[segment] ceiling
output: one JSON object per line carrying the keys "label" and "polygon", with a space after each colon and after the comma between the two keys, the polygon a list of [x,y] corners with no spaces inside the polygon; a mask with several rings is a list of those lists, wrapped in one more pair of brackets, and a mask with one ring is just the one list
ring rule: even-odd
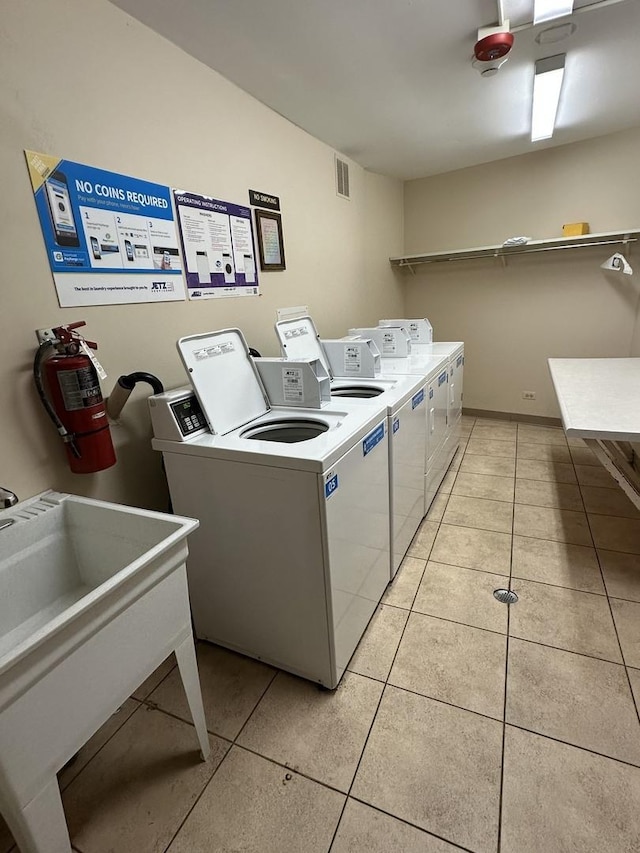
{"label": "ceiling", "polygon": [[[180,0],[112,0],[115,4],[300,127],[370,170],[404,179],[421,177],[593,137],[640,125],[640,0],[611,0],[592,10],[574,13],[575,33],[557,44],[537,44],[535,38],[548,24],[517,31],[509,60],[495,77],[485,79],[470,65],[478,28],[497,24],[497,0]],[[536,58],[567,52],[565,77],[554,137],[544,142],[529,142],[533,65]],[[503,0],[504,11],[513,29],[532,20],[533,0]],[[591,5],[595,0],[576,0],[575,8]]]}

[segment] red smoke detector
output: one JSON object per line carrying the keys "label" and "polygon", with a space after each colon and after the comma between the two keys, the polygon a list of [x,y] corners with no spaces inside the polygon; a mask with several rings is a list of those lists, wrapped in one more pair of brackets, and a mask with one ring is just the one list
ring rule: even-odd
{"label": "red smoke detector", "polygon": [[512,48],[514,41],[514,37],[512,33],[505,31],[492,33],[482,38],[475,44],[474,51],[476,60],[483,62],[492,62],[506,56]]}

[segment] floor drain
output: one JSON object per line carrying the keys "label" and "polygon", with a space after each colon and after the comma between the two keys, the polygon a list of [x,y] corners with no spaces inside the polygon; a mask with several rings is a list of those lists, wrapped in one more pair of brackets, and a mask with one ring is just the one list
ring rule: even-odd
{"label": "floor drain", "polygon": [[514,591],[506,589],[497,589],[492,593],[495,599],[502,603],[508,604],[512,604],[518,602],[518,596]]}

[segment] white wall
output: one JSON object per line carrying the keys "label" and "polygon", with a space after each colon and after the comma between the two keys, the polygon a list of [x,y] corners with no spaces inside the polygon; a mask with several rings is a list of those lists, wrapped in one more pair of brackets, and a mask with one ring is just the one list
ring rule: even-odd
{"label": "white wall", "polygon": [[[34,329],[86,319],[86,337],[99,341],[99,356],[110,376],[103,385],[106,394],[120,374],[142,369],[157,374],[169,388],[186,381],[173,344],[181,335],[234,325],[242,327],[250,343],[267,355],[277,355],[273,326],[276,308],[307,303],[323,335],[339,335],[352,323],[365,323],[402,310],[402,288],[389,269],[388,256],[402,252],[402,183],[351,167],[352,201],[341,200],[334,192],[334,152],[104,0],[23,0],[4,5],[0,45],[0,165],[4,182],[0,202],[0,251],[3,269],[0,351],[0,484],[13,488],[23,499],[48,487],[163,509],[167,498],[158,455],[151,450],[145,389],[136,389],[114,434],[120,463],[109,471],[89,476],[71,475],[66,468],[62,448],[34,393],[31,365],[36,344]],[[262,296],[208,302],[59,309],[47,262],[22,149],[30,149],[247,205],[249,188],[271,192],[281,197],[287,271],[260,275]]]}
{"label": "white wall", "polygon": [[[640,330],[638,326],[638,301],[640,274],[640,248],[631,249],[630,259],[637,272],[632,277],[604,273],[599,266],[616,248],[604,247],[511,257],[505,266],[497,259],[417,266],[415,278],[407,272],[395,274],[404,282],[407,316],[429,316],[440,340],[462,339],[466,341],[465,407],[555,417],[559,415],[547,368],[547,357],[598,357],[640,354]],[[405,184],[405,253],[500,244],[509,236],[524,235],[537,239],[561,235],[564,222],[589,221],[592,232],[640,227],[640,193],[637,186],[639,128],[579,143],[550,149]],[[522,400],[522,391],[534,391],[538,397],[533,403]]]}

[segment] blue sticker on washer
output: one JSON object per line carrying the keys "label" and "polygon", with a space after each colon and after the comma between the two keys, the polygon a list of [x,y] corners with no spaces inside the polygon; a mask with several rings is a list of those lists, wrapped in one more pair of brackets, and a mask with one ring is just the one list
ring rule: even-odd
{"label": "blue sticker on washer", "polygon": [[399,430],[400,426],[400,422],[399,418],[394,418],[393,420],[392,429],[394,434]]}
{"label": "blue sticker on washer", "polygon": [[423,402],[425,397],[425,392],[423,388],[419,392],[412,397],[412,409],[414,409],[418,406]]}
{"label": "blue sticker on washer", "polygon": [[362,444],[363,448],[363,456],[368,455],[384,438],[385,432],[384,427],[384,423],[382,423],[368,435],[364,439]]}
{"label": "blue sticker on washer", "polygon": [[439,386],[443,384],[447,379],[447,374],[448,373],[444,372],[438,377],[438,384]]}
{"label": "blue sticker on washer", "polygon": [[335,474],[325,481],[325,498],[327,499],[337,490],[338,486],[338,476],[339,475]]}

